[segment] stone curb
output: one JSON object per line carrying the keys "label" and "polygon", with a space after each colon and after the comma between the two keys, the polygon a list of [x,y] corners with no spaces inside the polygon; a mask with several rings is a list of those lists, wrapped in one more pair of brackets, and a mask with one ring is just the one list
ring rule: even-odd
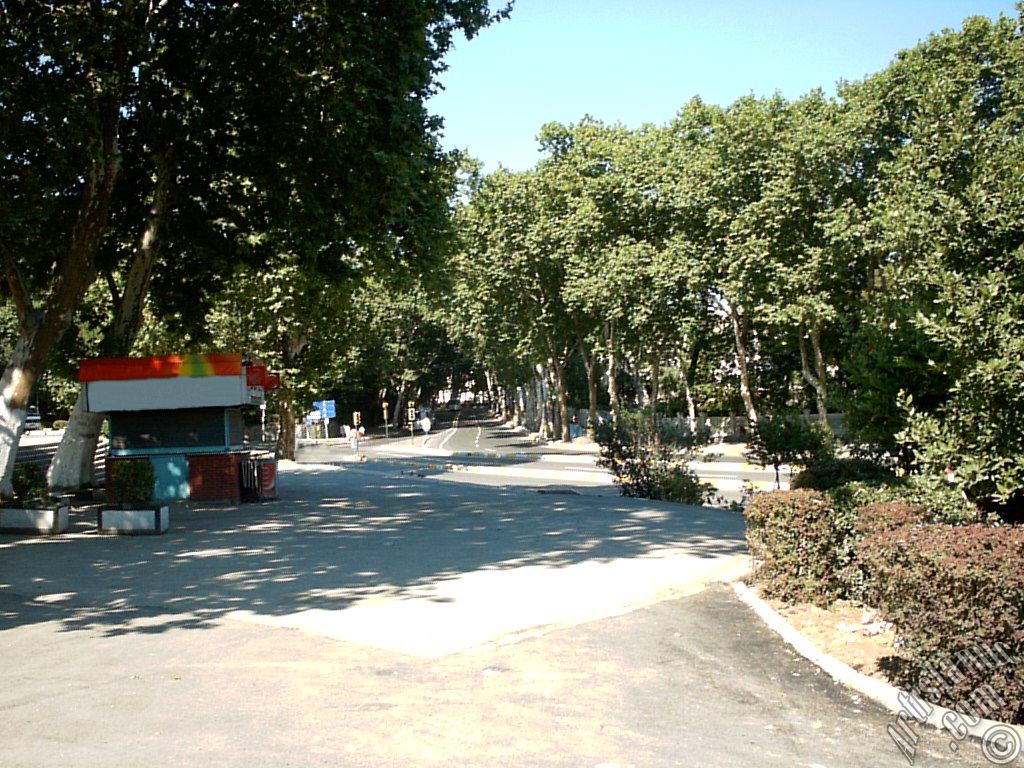
{"label": "stone curb", "polygon": [[893,714],[904,713],[911,722],[926,723],[938,729],[947,731],[957,742],[963,738],[961,727],[972,738],[982,741],[984,747],[993,736],[989,733],[993,728],[1003,734],[1015,732],[1018,745],[1024,744],[1024,727],[981,718],[972,727],[965,718],[952,710],[927,702],[930,712],[925,718],[915,717],[915,707],[906,705],[910,697],[890,684],[859,672],[818,648],[742,581],[734,581],[732,586],[737,596],[761,618],[765,623],[802,656],[828,674],[835,680],[875,702]]}

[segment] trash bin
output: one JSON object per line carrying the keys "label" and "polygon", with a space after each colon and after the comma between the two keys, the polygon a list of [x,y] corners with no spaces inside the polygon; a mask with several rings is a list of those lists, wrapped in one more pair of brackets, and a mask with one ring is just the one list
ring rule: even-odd
{"label": "trash bin", "polygon": [[269,500],[277,498],[277,488],[276,484],[277,472],[277,459],[271,457],[257,459],[260,500]]}
{"label": "trash bin", "polygon": [[277,476],[277,460],[271,455],[248,455],[240,460],[240,471],[241,497],[243,502],[252,502],[276,499],[277,494],[276,480]]}
{"label": "trash bin", "polygon": [[242,459],[239,464],[241,489],[241,502],[255,502],[261,500],[260,488],[259,469],[258,459],[250,456]]}

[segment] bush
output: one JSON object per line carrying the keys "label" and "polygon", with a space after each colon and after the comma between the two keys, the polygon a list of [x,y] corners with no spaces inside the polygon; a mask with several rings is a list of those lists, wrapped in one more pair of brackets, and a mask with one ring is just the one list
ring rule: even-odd
{"label": "bush", "polygon": [[49,506],[50,499],[47,484],[46,469],[38,464],[30,463],[15,466],[12,477],[12,485],[16,503],[26,507]]}
{"label": "bush", "polygon": [[[1018,663],[983,669],[959,661],[979,648],[992,648],[999,644],[1010,657],[1024,658],[1024,528],[975,524],[964,526],[934,525],[898,527],[873,533],[861,542],[857,550],[872,581],[874,598],[885,619],[894,622],[904,646],[904,658],[888,666],[895,683],[917,690],[926,699],[954,708],[981,685],[990,685],[1002,703],[996,709],[984,712],[986,717],[1024,724],[1024,668]],[[954,664],[960,675],[946,675],[945,685],[938,685],[928,668],[944,670]]]}
{"label": "bush", "polygon": [[745,510],[748,546],[754,562],[754,580],[761,585],[766,595],[790,601],[807,601],[822,606],[843,595],[844,591],[841,575],[847,567],[844,545],[848,536],[842,527],[836,526],[833,512],[826,497],[816,490],[764,492],[756,495]]}
{"label": "bush", "polygon": [[611,470],[622,495],[626,496],[701,505],[713,497],[713,487],[700,482],[687,465],[694,454],[693,448],[709,439],[709,432],[693,434],[669,420],[658,418],[657,444],[651,429],[650,412],[624,412],[619,414],[616,424],[606,423],[598,427],[597,440],[601,449],[600,464]]}
{"label": "bush", "polygon": [[602,448],[601,464],[611,470],[622,495],[629,497],[643,498],[698,505],[705,503],[712,498],[714,489],[711,485],[700,482],[696,474],[686,466],[686,459],[679,459],[670,448],[627,444],[619,444],[613,449]]}
{"label": "bush", "polygon": [[751,438],[747,458],[763,466],[772,466],[775,471],[777,488],[780,483],[779,471],[782,464],[808,465],[821,463],[833,458],[835,446],[834,438],[830,431],[818,421],[811,422],[799,415],[788,414],[762,418],[757,424]]}
{"label": "bush", "polygon": [[116,502],[125,507],[142,506],[150,503],[155,482],[155,474],[152,464],[148,458],[113,462],[111,466],[112,477],[109,481],[113,489]]}
{"label": "bush", "polygon": [[671,502],[694,505],[706,504],[714,495],[714,486],[701,482],[696,474],[686,467],[676,466],[657,479],[660,486],[661,499]]}
{"label": "bush", "polygon": [[855,530],[859,538],[865,538],[878,532],[889,531],[908,525],[924,524],[932,521],[933,517],[924,507],[896,502],[881,502],[867,505],[859,509],[855,526]]}
{"label": "bush", "polygon": [[787,600],[807,601],[822,605],[838,599],[870,600],[872,595],[871,576],[866,572],[858,551],[859,540],[876,532],[913,524],[956,521],[956,515],[905,501],[916,486],[896,486],[849,483],[826,493],[811,490],[781,491],[757,494],[747,508],[748,545],[755,562],[755,579],[762,584],[767,594]]}
{"label": "bush", "polygon": [[56,430],[66,429],[68,425],[68,421],[64,420],[56,420],[52,422],[52,428]]}
{"label": "bush", "polygon": [[630,497],[647,498],[657,498],[659,485],[658,480],[658,465],[667,461],[665,457],[666,451],[656,451],[651,448],[627,442],[608,444],[602,443],[600,464],[611,471],[622,495]]}
{"label": "bush", "polygon": [[815,463],[795,475],[790,482],[790,489],[799,489],[803,488],[823,491],[827,491],[850,482],[866,482],[884,484],[894,484],[899,480],[892,471],[870,460],[859,458],[845,458]]}
{"label": "bush", "polygon": [[935,522],[958,524],[979,520],[979,511],[974,504],[968,502],[957,488],[941,480],[916,475],[877,482],[855,481],[836,486],[828,490],[827,494],[837,514],[851,521],[855,520],[859,510],[866,505],[880,503],[900,503],[923,507],[931,513]]}
{"label": "bush", "polygon": [[600,445],[612,447],[617,444],[650,445],[657,443],[669,449],[685,451],[710,442],[711,436],[710,430],[705,427],[700,428],[694,433],[675,419],[670,419],[658,413],[655,419],[657,434],[652,431],[651,413],[649,409],[641,410],[620,410],[614,424],[608,420],[598,426],[596,440]]}

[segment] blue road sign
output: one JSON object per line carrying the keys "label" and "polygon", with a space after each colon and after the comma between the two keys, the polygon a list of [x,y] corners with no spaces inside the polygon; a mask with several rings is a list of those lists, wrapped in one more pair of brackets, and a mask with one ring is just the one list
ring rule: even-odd
{"label": "blue road sign", "polygon": [[318,410],[327,418],[336,418],[336,405],[334,400],[325,400],[323,401],[314,401],[313,405],[314,409]]}

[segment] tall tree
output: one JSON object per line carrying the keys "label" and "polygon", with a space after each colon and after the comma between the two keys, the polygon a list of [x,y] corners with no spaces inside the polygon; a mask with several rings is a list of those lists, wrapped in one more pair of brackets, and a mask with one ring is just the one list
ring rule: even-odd
{"label": "tall tree", "polygon": [[[444,160],[436,142],[440,122],[424,109],[457,29],[470,36],[508,9],[492,14],[484,0],[440,2],[401,0],[372,9],[290,0],[268,3],[124,3],[69,3],[58,9],[30,3],[4,8],[6,40],[4,110],[12,151],[4,157],[3,173],[21,184],[0,203],[9,247],[3,247],[6,282],[22,317],[22,335],[1,383],[0,495],[10,492],[8,481],[27,400],[53,346],[71,320],[97,270],[120,168],[134,168],[140,205],[127,206],[113,226],[137,247],[113,251],[120,318],[112,319],[107,349],[128,350],[169,220],[196,216],[254,254],[287,250],[314,270],[357,273],[368,260],[400,262],[432,246],[446,226],[446,186],[437,181]],[[165,283],[179,276],[222,278],[231,267],[192,241],[190,225],[179,225],[177,264],[164,265]],[[71,485],[96,429],[72,429],[67,466]],[[63,89],[82,94],[60,109],[47,102]],[[37,311],[30,295],[49,286],[45,308]],[[177,286],[164,294],[169,307],[184,291]]]}
{"label": "tall tree", "polygon": [[1024,171],[1024,117],[1024,10],[1015,18],[969,18],[960,31],[938,34],[900,57],[880,78],[891,87],[883,99],[894,106],[909,106],[892,159],[880,167],[879,193],[872,206],[874,255],[886,280],[885,293],[903,312],[888,316],[882,330],[892,340],[915,334],[925,348],[920,379],[943,386],[938,390],[906,392],[914,398],[902,414],[909,428],[900,438],[928,471],[953,470],[970,495],[1007,500],[1024,495],[1024,439],[1018,426],[1024,418],[1024,241],[1021,176]]}

